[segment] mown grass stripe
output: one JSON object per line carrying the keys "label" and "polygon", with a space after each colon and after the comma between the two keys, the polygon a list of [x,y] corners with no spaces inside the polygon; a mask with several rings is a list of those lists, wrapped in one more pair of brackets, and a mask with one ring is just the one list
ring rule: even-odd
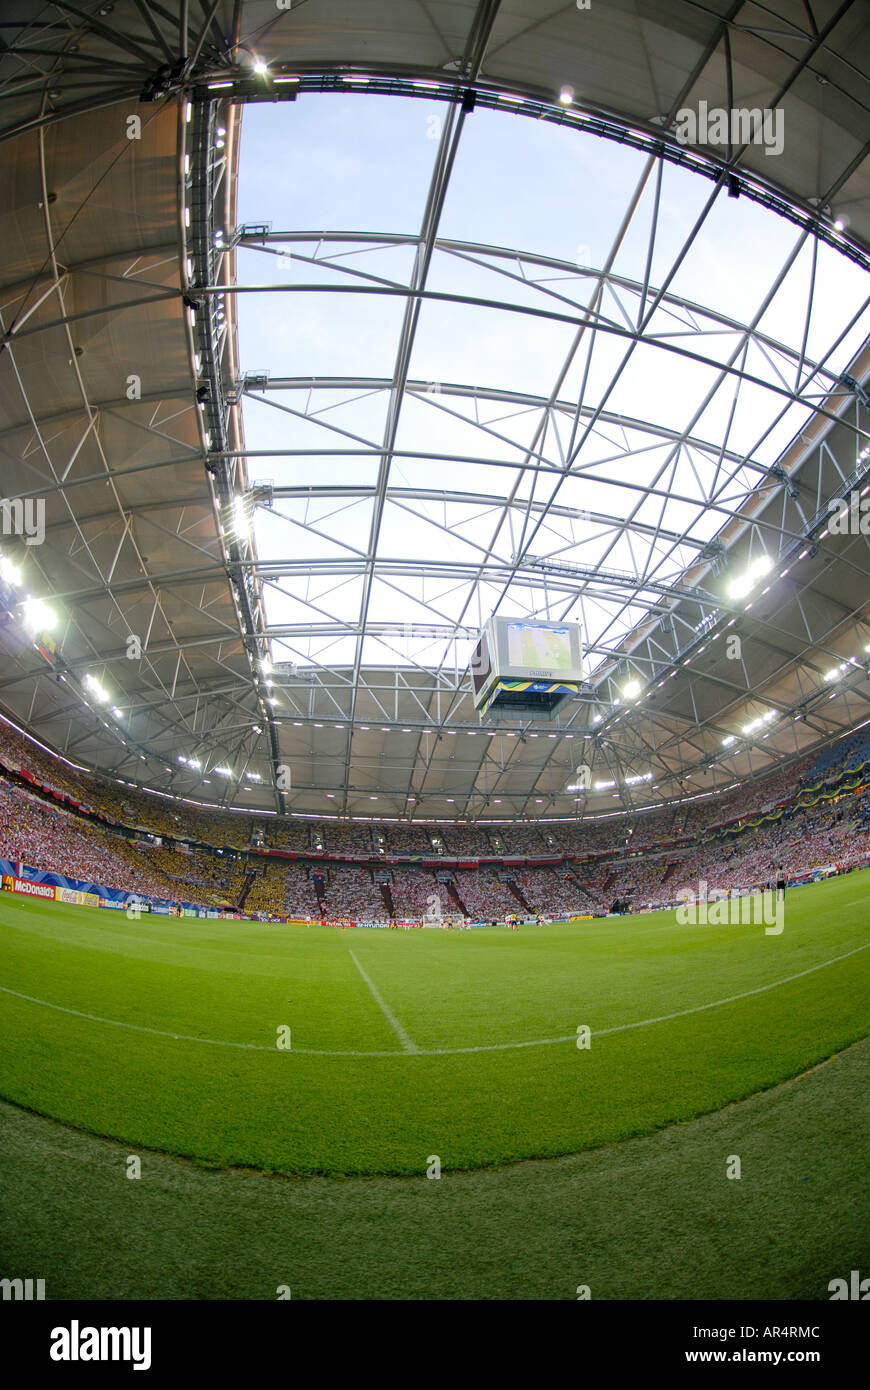
{"label": "mown grass stripe", "polygon": [[[576,1033],[554,1038],[450,1048],[423,1049],[416,1045],[391,1013],[354,957],[355,963],[403,1045],[403,1052],[371,1050],[330,1050],[293,1047],[292,1051],[312,1056],[353,1057],[445,1056],[500,1051],[548,1046],[576,1042]],[[714,1001],[655,1017],[592,1031],[592,1036],[600,1037],[642,1028],[713,1009],[767,992],[808,976],[869,949],[868,943],[801,971],[761,986]],[[97,1023],[175,1040],[224,1047],[292,1055],[291,1050],[281,1051],[274,1046],[214,1039],[175,1033],[94,1015],[24,994],[0,985],[0,992],[48,1009]]]}

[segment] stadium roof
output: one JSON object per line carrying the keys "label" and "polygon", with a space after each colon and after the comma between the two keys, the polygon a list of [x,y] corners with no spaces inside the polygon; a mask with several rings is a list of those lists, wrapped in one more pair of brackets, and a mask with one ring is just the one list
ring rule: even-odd
{"label": "stadium roof", "polygon": [[[0,285],[0,480],[7,507],[0,704],[11,718],[73,761],[197,800],[302,814],[483,820],[577,816],[721,790],[869,719],[867,536],[831,534],[829,501],[868,490],[870,227],[867,7],[859,3],[687,4],[440,4],[244,3],[186,7],[187,32],[154,0],[84,5],[18,3],[0,26]],[[481,724],[471,704],[465,667],[472,633],[492,611],[582,621],[589,645],[588,689],[555,726]],[[306,183],[308,216],[354,208],[322,193],[347,144],[349,177],[382,189],[389,173],[407,196],[383,198],[385,223],[301,221],[287,186]],[[681,144],[678,114],[702,105],[779,112],[781,146],[774,158],[751,122],[723,144]],[[58,620],[47,641],[28,595],[50,604]],[[412,112],[422,153],[409,167],[406,115]],[[572,790],[581,764],[592,766],[591,795]],[[13,533],[37,525],[44,500],[45,543]],[[386,109],[397,112],[386,147],[377,144]]]}

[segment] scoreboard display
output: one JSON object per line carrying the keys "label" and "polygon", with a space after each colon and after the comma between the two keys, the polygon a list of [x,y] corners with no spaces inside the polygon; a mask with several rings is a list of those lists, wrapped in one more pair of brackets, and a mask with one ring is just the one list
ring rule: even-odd
{"label": "scoreboard display", "polygon": [[482,714],[497,708],[500,712],[531,713],[550,716],[577,692],[583,679],[582,629],[578,623],[540,622],[516,618],[494,617],[489,619],[481,633],[473,655],[470,670],[475,705]]}
{"label": "scoreboard display", "polygon": [[575,663],[572,654],[570,628],[563,626],[554,627],[537,623],[513,621],[507,624],[508,663],[511,669],[553,674],[571,671]]}

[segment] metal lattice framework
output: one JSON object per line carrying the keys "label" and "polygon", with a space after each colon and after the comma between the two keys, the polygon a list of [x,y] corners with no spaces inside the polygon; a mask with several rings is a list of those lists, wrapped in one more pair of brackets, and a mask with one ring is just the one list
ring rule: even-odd
{"label": "metal lattice framework", "polygon": [[[45,504],[45,545],[6,536],[1,549],[62,616],[49,663],[19,622],[23,589],[8,606],[0,702],[10,716],[72,760],[198,801],[305,814],[460,820],[571,817],[724,789],[870,719],[867,648],[870,589],[865,535],[830,535],[830,501],[865,490],[870,318],[866,13],[859,4],[663,5],[508,10],[498,4],[384,6],[358,30],[350,7],[314,0],[276,15],[273,4],[183,4],[176,14],[150,0],[85,8],[58,2],[3,21],[0,67],[0,158],[10,197],[2,275],[0,464],[4,496]],[[440,129],[419,226],[379,231],[281,227],[237,217],[243,114],[246,104],[327,102],[339,93],[437,103]],[[578,142],[611,141],[639,161],[609,242],[593,262],[448,236],[444,213],[475,121],[484,110],[503,123],[533,118]],[[580,621],[588,638],[588,687],[557,725],[481,725],[471,705],[466,667],[471,637],[491,611]],[[287,374],[248,361],[247,305],[267,299],[295,322],[315,298],[349,315],[390,311],[398,327],[389,372]],[[751,316],[687,294],[680,277],[729,198],[768,212],[790,233]],[[534,389],[470,379],[460,355],[432,380],[419,373],[436,324],[491,324],[494,336],[546,343],[551,354]],[[698,101],[782,108],[802,137],[786,143],[774,183],[757,144],[688,150],[673,136],[676,111]],[[699,190],[686,229],[661,260],[672,169]],[[763,553],[773,565],[765,590],[729,598],[729,583]],[[821,335],[832,258],[850,267],[849,294]],[[645,225],[641,275],[627,271],[626,247],[638,224]],[[575,795],[580,763],[617,788]],[[792,333],[775,328],[783,295],[800,303]],[[110,708],[94,703],[83,680],[90,673],[112,692]],[[766,710],[777,716],[742,734]]]}

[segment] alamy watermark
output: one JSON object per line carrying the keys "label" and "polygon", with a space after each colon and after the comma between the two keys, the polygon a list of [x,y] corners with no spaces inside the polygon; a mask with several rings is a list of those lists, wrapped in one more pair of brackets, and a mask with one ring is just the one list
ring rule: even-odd
{"label": "alamy watermark", "polygon": [[3,1301],[43,1301],[45,1297],[45,1280],[29,1278],[2,1278],[0,1282],[0,1295]]}
{"label": "alamy watermark", "polygon": [[833,499],[828,503],[829,517],[827,525],[830,533],[836,535],[870,535],[870,496],[860,497],[857,491],[853,491],[850,498]]}
{"label": "alamy watermark", "polygon": [[779,155],[784,147],[784,110],[780,108],[710,108],[706,101],[700,101],[697,109],[683,108],[676,114],[675,137],[678,143],[685,145],[716,145],[732,147],[753,144],[764,146],[765,155]]}
{"label": "alamy watermark", "polygon": [[45,498],[4,498],[0,499],[0,527],[4,536],[14,535],[23,537],[26,545],[42,545],[45,538]]}
{"label": "alamy watermark", "polygon": [[430,926],[439,925],[443,917],[443,910],[440,895],[436,893],[432,893],[427,898],[427,907],[422,919],[427,922]]}
{"label": "alamy watermark", "polygon": [[861,1279],[860,1271],[853,1269],[850,1273],[849,1281],[841,1277],[831,1280],[828,1285],[831,1301],[841,1300],[862,1301],[870,1301],[870,1278]]}
{"label": "alamy watermark", "polygon": [[54,1361],[115,1361],[132,1362],[134,1371],[147,1370],[151,1367],[151,1327],[109,1327],[83,1326],[74,1318],[69,1326],[56,1326],[51,1332],[50,1358]]}
{"label": "alamy watermark", "polygon": [[784,922],[785,891],[769,889],[746,892],[709,890],[707,882],[701,879],[697,889],[685,889],[678,895],[682,900],[676,911],[677,922],[682,925],[763,925],[768,936],[782,934]]}

